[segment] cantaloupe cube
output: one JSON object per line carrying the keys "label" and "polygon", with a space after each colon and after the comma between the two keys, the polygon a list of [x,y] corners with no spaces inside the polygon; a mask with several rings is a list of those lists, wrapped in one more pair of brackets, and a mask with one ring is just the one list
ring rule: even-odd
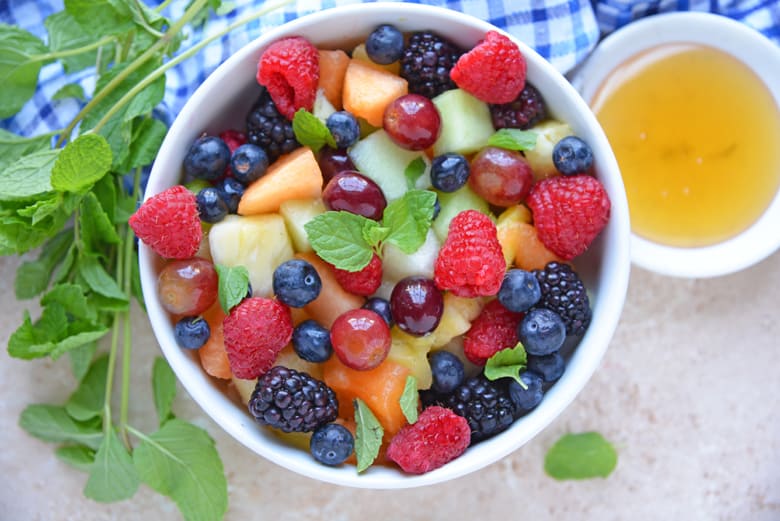
{"label": "cantaloupe cube", "polygon": [[315,156],[309,147],[300,147],[294,151],[277,159],[269,168],[265,175],[252,183],[246,189],[239,203],[238,214],[243,215],[252,215],[266,213],[277,212],[283,202],[293,199],[315,199],[320,197],[323,183],[321,172]]}
{"label": "cantaloupe cube", "polygon": [[230,366],[224,344],[222,323],[225,315],[218,301],[202,315],[209,325],[211,334],[208,340],[198,351],[201,364],[206,373],[214,377],[224,379],[231,379],[233,375]]}
{"label": "cantaloupe cube", "polygon": [[533,225],[526,223],[518,223],[516,229],[517,239],[517,248],[515,256],[515,267],[529,271],[537,269],[542,269],[550,262],[566,262],[559,257],[545,246],[538,237],[537,230]]}
{"label": "cantaloupe cube", "polygon": [[385,65],[374,62],[370,59],[366,51],[365,44],[360,42],[353,50],[351,54],[352,58],[359,60],[376,69],[386,71],[399,76],[400,70],[400,61],[396,61]]}
{"label": "cantaloupe cube", "polygon": [[356,116],[364,119],[371,125],[375,127],[381,127],[385,109],[389,103],[399,97],[408,93],[408,85],[406,80],[387,71],[375,69],[359,60],[352,59],[347,68],[344,79],[343,90],[343,108]]}
{"label": "cantaloupe cube", "polygon": [[496,225],[497,231],[497,235],[507,266],[510,266],[514,261],[521,236],[518,232],[518,224],[531,222],[532,218],[530,210],[525,205],[515,205],[503,211],[499,216]]}
{"label": "cantaloupe cube", "polygon": [[297,253],[296,257],[306,260],[317,270],[322,282],[322,288],[320,294],[315,300],[304,306],[304,310],[315,320],[323,326],[329,329],[337,317],[349,310],[360,308],[365,302],[364,298],[345,291],[336,280],[330,267],[315,254],[311,253]]}
{"label": "cantaloupe cube", "polygon": [[350,62],[350,57],[342,50],[319,50],[319,82],[318,86],[323,89],[326,97],[336,110],[341,110],[342,106],[342,93],[344,77],[347,67]]}

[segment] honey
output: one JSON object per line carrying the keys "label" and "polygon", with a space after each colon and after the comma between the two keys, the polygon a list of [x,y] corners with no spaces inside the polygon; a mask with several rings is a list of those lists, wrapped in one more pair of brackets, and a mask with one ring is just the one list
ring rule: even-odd
{"label": "honey", "polygon": [[653,242],[680,247],[697,247],[715,244],[738,234],[756,221],[770,204],[780,185],[780,112],[770,91],[752,70],[729,54],[708,46],[684,43],[661,45],[637,55],[614,70],[598,89],[591,105],[609,140],[619,164],[626,189],[633,232]]}

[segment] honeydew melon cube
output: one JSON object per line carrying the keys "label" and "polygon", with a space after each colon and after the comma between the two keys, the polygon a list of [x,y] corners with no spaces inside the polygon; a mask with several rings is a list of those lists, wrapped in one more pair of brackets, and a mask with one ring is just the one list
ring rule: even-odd
{"label": "honeydew melon cube", "polygon": [[444,92],[432,100],[441,115],[441,132],[433,147],[433,151],[436,156],[447,153],[471,154],[485,147],[489,138],[495,133],[488,105],[462,89],[455,89]]}
{"label": "honeydew melon cube", "polygon": [[411,254],[407,254],[393,244],[388,243],[383,246],[383,280],[396,282],[406,277],[416,275],[433,278],[434,272],[434,266],[441,244],[433,230],[429,229],[425,241],[418,250]]}
{"label": "honeydew melon cube", "polygon": [[312,114],[324,123],[330,115],[337,111],[328,99],[323,88],[319,88],[317,91],[313,107]]}
{"label": "honeydew melon cube", "polygon": [[552,153],[555,146],[562,138],[575,134],[568,124],[555,120],[548,120],[534,126],[529,130],[537,134],[537,139],[535,147],[531,150],[523,152],[532,169],[535,180],[540,180],[558,174],[552,159]]}
{"label": "honeydew melon cube", "polygon": [[280,206],[279,212],[284,219],[289,234],[294,248],[296,252],[308,252],[313,251],[306,232],[304,228],[304,225],[319,215],[325,212],[326,208],[321,199],[296,199],[283,202]]}
{"label": "honeydew melon cube", "polygon": [[477,210],[493,218],[490,208],[487,202],[470,189],[467,184],[454,192],[448,193],[438,192],[439,201],[441,206],[441,210],[437,218],[433,221],[432,228],[439,240],[443,243],[448,235],[448,231],[451,220],[460,212],[471,209]]}

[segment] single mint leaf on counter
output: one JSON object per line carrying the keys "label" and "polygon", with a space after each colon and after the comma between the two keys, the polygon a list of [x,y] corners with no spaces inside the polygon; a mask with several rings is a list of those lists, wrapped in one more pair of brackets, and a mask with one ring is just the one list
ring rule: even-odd
{"label": "single mint leaf on counter", "polygon": [[156,357],[153,364],[152,381],[152,385],[154,402],[158,417],[160,426],[173,417],[172,410],[172,405],[176,395],[176,379],[175,375],[166,361],[161,357]]}
{"label": "single mint leaf on counter", "polygon": [[406,379],[404,388],[400,400],[400,406],[403,413],[409,424],[414,424],[418,418],[419,394],[417,388],[417,380],[413,375],[408,375]]}
{"label": "single mint leaf on counter", "polygon": [[99,502],[111,502],[123,500],[132,497],[140,486],[140,481],[130,453],[122,443],[112,427],[103,439],[101,444],[96,453],[94,461],[89,470],[89,476],[84,489],[84,496]]}
{"label": "single mint leaf on counter", "polygon": [[534,150],[537,140],[537,133],[532,131],[526,131],[518,129],[504,128],[500,129],[489,138],[487,144],[491,146],[497,147],[509,150],[517,151]]}
{"label": "single mint leaf on counter", "polygon": [[28,200],[52,190],[51,175],[56,161],[61,152],[61,148],[53,150],[42,150],[23,156],[3,170],[3,174],[0,178],[0,201]]}
{"label": "single mint leaf on counter", "polygon": [[407,189],[410,190],[414,189],[418,180],[425,172],[426,164],[422,157],[418,157],[409,163],[405,169],[404,173],[407,183]]}
{"label": "single mint leaf on counter", "polygon": [[215,264],[215,268],[218,275],[218,296],[221,307],[225,313],[229,313],[232,308],[240,303],[247,295],[249,284],[249,274],[247,268],[243,266],[238,266],[232,267]]}
{"label": "single mint leaf on counter", "polygon": [[60,443],[75,443],[96,450],[98,449],[103,438],[100,421],[79,422],[70,417],[64,407],[60,406],[39,404],[29,406],[22,411],[19,422],[20,427],[33,436],[44,441]]}
{"label": "single mint leaf on counter", "polygon": [[94,461],[95,457],[95,450],[79,445],[67,445],[56,448],[55,455],[62,461],[81,471],[89,472]]}
{"label": "single mint leaf on counter", "polygon": [[16,114],[33,95],[37,85],[40,70],[45,61],[34,58],[49,51],[43,41],[27,31],[15,26],[0,24],[0,81],[0,91],[3,99],[0,105],[0,119],[8,118]]}
{"label": "single mint leaf on counter", "polygon": [[506,377],[510,377],[516,380],[524,389],[528,386],[520,379],[520,373],[526,368],[527,360],[526,352],[522,343],[518,342],[514,347],[503,349],[497,352],[487,360],[484,369],[484,376],[491,381]]}
{"label": "single mint leaf on counter", "polygon": [[62,191],[78,192],[89,187],[106,175],[111,167],[112,163],[112,154],[111,149],[104,137],[96,134],[86,134],[79,137],[66,145],[59,155],[53,167],[51,174],[51,185],[55,190]]}
{"label": "single mint leaf on counter", "polygon": [[103,355],[95,360],[92,364],[76,390],[71,395],[65,405],[65,409],[74,420],[83,421],[89,420],[101,414],[104,408],[105,401],[106,378],[108,370],[108,355]]}
{"label": "single mint leaf on counter", "polygon": [[383,216],[382,224],[391,230],[384,242],[392,243],[407,254],[413,254],[425,241],[432,221],[436,197],[434,192],[426,190],[409,190],[404,196],[389,203],[385,209]]}
{"label": "single mint leaf on counter", "polygon": [[304,225],[310,244],[319,257],[340,269],[352,272],[358,271],[367,266],[373,257],[374,252],[370,245],[366,243],[363,232],[367,218],[345,211],[328,211],[317,216]]}
{"label": "single mint leaf on counter", "polygon": [[575,433],[564,434],[547,452],[544,463],[545,472],[556,480],[586,479],[600,477],[607,478],[617,466],[617,453],[613,445],[600,434],[596,432]]}
{"label": "single mint leaf on counter", "polygon": [[357,461],[357,472],[359,473],[364,471],[373,464],[379,453],[384,433],[383,428],[371,410],[361,399],[357,398],[354,402],[356,429],[355,450]]}
{"label": "single mint leaf on counter", "polygon": [[299,109],[294,115],[292,122],[293,131],[298,142],[305,146],[310,147],[316,154],[325,144],[336,149],[336,143],[330,131],[324,123],[311,113],[304,109]]}

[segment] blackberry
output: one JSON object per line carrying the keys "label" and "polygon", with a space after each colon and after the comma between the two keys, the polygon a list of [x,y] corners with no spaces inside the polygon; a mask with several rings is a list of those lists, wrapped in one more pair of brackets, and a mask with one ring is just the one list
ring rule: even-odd
{"label": "blackberry", "polygon": [[546,109],[544,101],[538,90],[531,84],[526,82],[525,86],[516,99],[510,103],[495,105],[490,105],[490,110],[493,124],[496,129],[509,128],[527,129],[546,118]]}
{"label": "blackberry", "polygon": [[280,366],[275,366],[259,378],[248,404],[249,410],[258,423],[282,430],[284,432],[309,432],[336,419],[338,411],[338,402],[334,391],[323,382],[312,377],[306,373]]}
{"label": "blackberry", "polygon": [[534,270],[541,289],[541,298],[535,307],[546,308],[555,312],[563,319],[568,335],[581,336],[590,324],[592,313],[586,289],[582,281],[577,274],[569,265],[552,261],[542,270]]}
{"label": "blackberry", "polygon": [[279,113],[266,88],[262,88],[261,94],[246,117],[247,137],[247,142],[258,146],[265,150],[272,164],[279,156],[291,152],[299,147],[292,128],[292,123]]}
{"label": "blackberry", "polygon": [[475,443],[491,437],[507,429],[514,422],[516,409],[510,397],[504,381],[490,381],[481,374],[469,378],[444,399],[442,405],[451,409],[457,414],[465,418],[471,430],[471,444]]}
{"label": "blackberry", "polygon": [[408,81],[409,92],[432,98],[448,90],[455,89],[457,85],[450,79],[450,71],[461,55],[463,51],[453,44],[437,35],[430,32],[416,32],[411,35],[400,59],[401,67],[400,75]]}

